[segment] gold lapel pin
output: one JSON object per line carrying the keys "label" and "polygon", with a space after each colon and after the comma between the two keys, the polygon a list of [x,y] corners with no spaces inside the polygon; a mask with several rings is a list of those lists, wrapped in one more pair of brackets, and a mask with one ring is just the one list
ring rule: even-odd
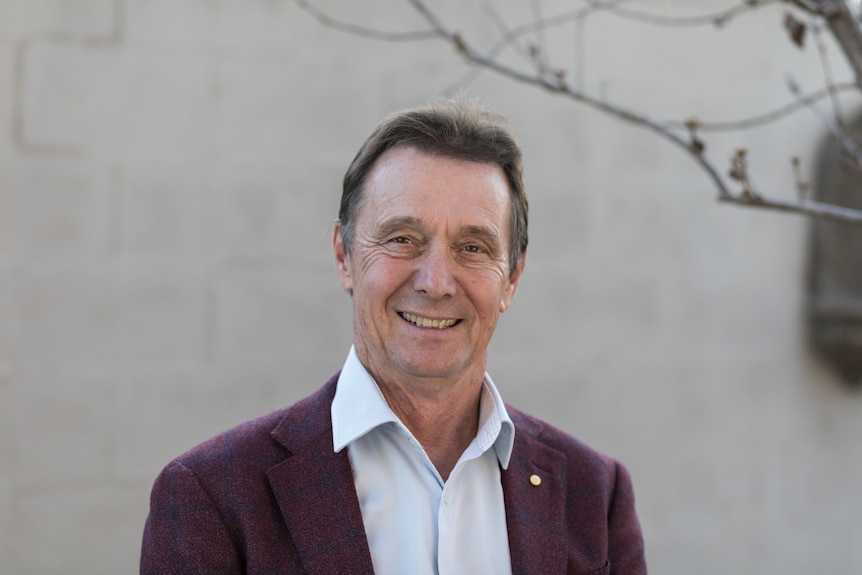
{"label": "gold lapel pin", "polygon": [[529,479],[530,483],[534,486],[539,486],[541,483],[541,477],[535,474],[532,474]]}

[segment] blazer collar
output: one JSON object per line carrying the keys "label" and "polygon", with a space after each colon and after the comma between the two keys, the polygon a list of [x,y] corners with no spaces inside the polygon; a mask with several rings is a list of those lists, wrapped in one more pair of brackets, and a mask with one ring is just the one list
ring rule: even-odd
{"label": "blazer collar", "polygon": [[[306,571],[310,573],[345,574],[372,574],[373,568],[347,451],[334,452],[330,412],[338,377],[337,373],[316,393],[290,407],[271,435],[290,452],[284,461],[268,470],[267,474],[280,510]],[[565,573],[567,537],[564,512],[566,505],[566,464],[564,454],[539,440],[540,426],[517,410],[507,407],[517,429],[510,464],[501,474],[513,575],[532,573]]]}
{"label": "blazer collar", "polygon": [[567,549],[567,536],[565,519],[567,474],[565,454],[538,440],[540,426],[509,406],[509,412],[515,424],[516,430],[512,458],[508,469],[501,472],[513,575],[532,573],[566,573]]}
{"label": "blazer collar", "polygon": [[290,407],[282,420],[272,433],[272,437],[290,451],[284,461],[268,470],[267,475],[294,545],[307,573],[348,574],[373,573],[371,558],[354,484],[347,450],[334,453],[330,414],[330,408],[337,381],[337,373],[320,391]]}

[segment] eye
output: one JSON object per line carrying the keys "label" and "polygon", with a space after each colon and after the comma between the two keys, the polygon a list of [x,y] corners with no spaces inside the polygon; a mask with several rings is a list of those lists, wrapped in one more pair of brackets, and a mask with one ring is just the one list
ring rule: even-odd
{"label": "eye", "polygon": [[383,247],[393,254],[406,255],[414,253],[419,247],[420,243],[415,237],[400,235],[398,236],[393,236],[385,240],[381,245]]}
{"label": "eye", "polygon": [[481,253],[484,251],[481,246],[474,244],[470,244],[465,246],[465,251],[472,253]]}

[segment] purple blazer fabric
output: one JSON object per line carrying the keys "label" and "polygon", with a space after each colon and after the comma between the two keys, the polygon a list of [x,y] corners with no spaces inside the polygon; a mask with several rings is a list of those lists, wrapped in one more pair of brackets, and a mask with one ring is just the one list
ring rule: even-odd
{"label": "purple blazer fabric", "polygon": [[[143,537],[140,575],[215,575],[372,574],[373,569],[347,452],[333,453],[330,407],[337,381],[337,375],[315,394],[289,407],[234,428],[198,446],[171,462],[156,479]],[[516,429],[511,465],[501,473],[513,574],[641,575],[646,573],[642,536],[636,515],[631,481],[624,467],[554,427],[507,406]],[[542,478],[539,486],[532,485],[529,478],[534,474]]]}

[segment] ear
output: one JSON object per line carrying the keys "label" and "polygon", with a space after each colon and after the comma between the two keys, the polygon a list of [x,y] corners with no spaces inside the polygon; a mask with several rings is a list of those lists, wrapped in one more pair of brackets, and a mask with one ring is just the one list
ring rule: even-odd
{"label": "ear", "polygon": [[521,257],[514,272],[508,280],[508,284],[504,287],[503,296],[501,300],[499,311],[502,313],[506,311],[511,303],[515,293],[526,264],[526,251]]}
{"label": "ear", "polygon": [[349,262],[349,253],[346,252],[342,239],[341,230],[341,225],[337,222],[333,228],[333,234],[332,241],[337,271],[340,281],[345,291],[352,292],[353,288]]}

